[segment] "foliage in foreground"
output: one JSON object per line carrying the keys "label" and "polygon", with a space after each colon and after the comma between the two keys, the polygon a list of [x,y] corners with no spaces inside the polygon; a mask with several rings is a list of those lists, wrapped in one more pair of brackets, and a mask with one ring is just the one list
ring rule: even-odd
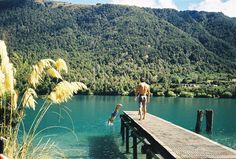
{"label": "foliage in foreground", "polygon": [[[0,122],[0,136],[5,138],[5,143],[4,152],[9,158],[16,159],[39,158],[45,158],[49,157],[53,153],[60,153],[56,151],[57,149],[54,143],[49,140],[45,143],[40,140],[38,144],[34,146],[33,142],[41,131],[37,132],[37,128],[44,116],[47,111],[53,103],[58,103],[64,102],[71,98],[78,90],[87,89],[87,88],[83,83],[79,82],[69,82],[63,79],[60,73],[63,71],[67,72],[67,66],[64,60],[60,59],[55,61],[51,59],[42,59],[36,64],[32,66],[31,72],[28,77],[28,81],[26,85],[25,91],[22,100],[18,99],[18,93],[15,89],[16,82],[23,82],[21,81],[16,81],[14,77],[17,71],[15,69],[8,56],[6,46],[4,41],[0,41],[0,55],[1,59],[0,76],[0,111],[1,115]],[[45,101],[39,110],[28,132],[23,129],[23,134],[22,141],[19,141],[20,127],[24,118],[25,108],[29,107],[35,110],[37,94],[35,90],[40,83],[43,83],[44,76],[49,76],[47,77],[53,79],[51,91],[45,97]]]}

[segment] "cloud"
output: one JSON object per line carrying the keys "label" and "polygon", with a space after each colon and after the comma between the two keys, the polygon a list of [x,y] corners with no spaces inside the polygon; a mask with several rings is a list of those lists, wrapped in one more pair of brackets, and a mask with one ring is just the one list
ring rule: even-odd
{"label": "cloud", "polygon": [[174,4],[173,0],[159,0],[159,7],[157,8],[172,8],[177,9],[177,7],[175,3]]}
{"label": "cloud", "polygon": [[236,17],[236,0],[202,0],[200,3],[196,4],[191,4],[188,9],[191,10],[205,11],[214,12],[221,12],[228,16],[232,17]]}
{"label": "cloud", "polygon": [[120,4],[134,6],[142,7],[159,8],[172,8],[177,9],[177,7],[173,1],[174,0],[111,0],[111,3],[114,4]]}

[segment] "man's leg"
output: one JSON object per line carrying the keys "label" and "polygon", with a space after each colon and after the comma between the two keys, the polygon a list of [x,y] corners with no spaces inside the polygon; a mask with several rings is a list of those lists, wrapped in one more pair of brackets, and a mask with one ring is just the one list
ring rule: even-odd
{"label": "man's leg", "polygon": [[143,105],[142,107],[142,102],[139,102],[139,116],[140,116],[139,120],[143,119],[142,118],[142,113],[143,115],[142,111]]}
{"label": "man's leg", "polygon": [[142,107],[143,115],[143,119],[145,119],[146,111],[147,111],[146,108],[147,104],[147,100],[145,99],[142,103]]}

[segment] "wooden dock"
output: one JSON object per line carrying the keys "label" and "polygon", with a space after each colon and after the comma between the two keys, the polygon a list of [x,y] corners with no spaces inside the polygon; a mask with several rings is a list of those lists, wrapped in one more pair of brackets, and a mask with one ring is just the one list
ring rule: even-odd
{"label": "wooden dock", "polygon": [[139,116],[137,111],[125,111],[123,115],[121,115],[121,131],[123,142],[126,137],[126,152],[128,153],[130,148],[129,143],[130,131],[133,138],[133,146],[132,144],[133,152],[133,158],[136,159],[137,157],[137,144],[141,143],[145,144],[142,147],[142,153],[147,154],[147,158],[165,158],[169,159],[173,158],[180,159],[178,158],[185,159],[236,159],[236,151],[232,149],[220,144],[200,135],[169,122],[148,113],[145,120],[138,120]]}

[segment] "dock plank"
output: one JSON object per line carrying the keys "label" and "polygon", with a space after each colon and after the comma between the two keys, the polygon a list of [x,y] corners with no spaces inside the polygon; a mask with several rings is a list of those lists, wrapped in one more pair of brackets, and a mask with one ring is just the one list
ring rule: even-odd
{"label": "dock plank", "polygon": [[145,120],[138,120],[139,116],[137,111],[124,111],[124,114],[130,118],[133,122],[143,129],[144,131],[152,136],[158,144],[159,144],[171,154],[174,158],[191,159],[207,159],[205,158],[212,159],[236,159],[236,151],[230,148],[213,141],[205,137],[183,128],[172,123],[150,114],[148,112]]}

